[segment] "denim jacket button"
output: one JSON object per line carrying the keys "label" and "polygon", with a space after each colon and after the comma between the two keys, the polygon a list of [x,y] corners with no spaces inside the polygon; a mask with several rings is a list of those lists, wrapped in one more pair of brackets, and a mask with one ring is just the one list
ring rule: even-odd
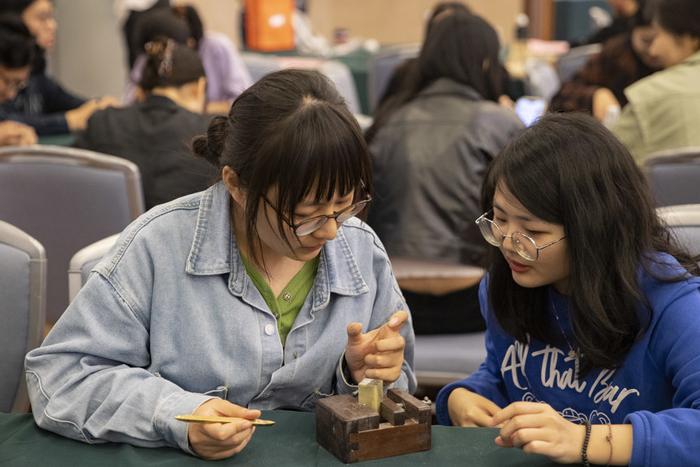
{"label": "denim jacket button", "polygon": [[273,325],[271,324],[267,324],[264,328],[264,330],[265,334],[269,336],[273,335],[275,330]]}

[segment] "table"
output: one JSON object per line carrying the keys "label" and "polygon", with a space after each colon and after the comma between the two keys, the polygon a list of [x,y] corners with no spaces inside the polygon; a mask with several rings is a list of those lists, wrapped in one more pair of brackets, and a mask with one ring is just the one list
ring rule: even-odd
{"label": "table", "polygon": [[[310,413],[283,411],[265,411],[262,417],[278,421],[276,425],[269,427],[258,427],[252,440],[242,453],[232,458],[214,463],[196,458],[176,449],[166,448],[149,449],[114,443],[90,445],[64,438],[38,428],[30,414],[10,414],[0,413],[0,466],[40,466],[44,465],[74,467],[78,465],[121,466],[157,465],[161,467],[178,466],[237,466],[242,465],[257,466],[336,466],[345,465],[316,443],[314,415]],[[459,465],[508,467],[513,466],[551,466],[558,465],[541,456],[524,454],[521,450],[500,448],[494,444],[496,429],[432,426],[432,449],[428,451],[355,464],[365,466],[399,466],[418,465],[435,467]]]}
{"label": "table", "polygon": [[38,144],[43,145],[68,146],[71,146],[75,141],[75,136],[70,133],[66,134],[52,135],[40,136],[38,139]]}

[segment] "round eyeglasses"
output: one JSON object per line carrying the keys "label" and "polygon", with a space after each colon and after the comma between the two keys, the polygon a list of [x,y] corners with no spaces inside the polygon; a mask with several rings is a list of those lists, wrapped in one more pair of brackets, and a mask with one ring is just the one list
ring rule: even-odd
{"label": "round eyeglasses", "polygon": [[514,232],[510,235],[505,235],[502,230],[496,222],[488,217],[492,215],[492,209],[478,217],[475,222],[478,226],[482,235],[487,242],[493,246],[500,247],[506,238],[510,238],[514,249],[517,254],[523,258],[530,261],[535,261],[539,258],[539,254],[541,250],[557,243],[566,238],[564,235],[559,239],[538,247],[534,239],[524,233],[518,232]]}
{"label": "round eyeglasses", "polygon": [[[282,219],[294,232],[299,237],[309,235],[323,227],[330,219],[334,219],[338,227],[343,223],[361,212],[373,200],[369,195],[367,198],[357,203],[355,203],[341,210],[330,215],[320,215],[305,219],[297,223],[293,223],[287,219],[284,215],[280,213]],[[263,197],[264,201],[274,210],[279,213],[278,209],[265,197]]]}

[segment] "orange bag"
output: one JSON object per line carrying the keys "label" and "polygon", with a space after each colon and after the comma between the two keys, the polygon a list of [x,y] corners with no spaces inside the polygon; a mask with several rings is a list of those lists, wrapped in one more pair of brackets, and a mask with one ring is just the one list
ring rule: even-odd
{"label": "orange bag", "polygon": [[248,49],[268,52],[288,50],[292,50],[296,47],[292,22],[292,16],[294,9],[294,0],[245,0],[246,30],[246,45]]}

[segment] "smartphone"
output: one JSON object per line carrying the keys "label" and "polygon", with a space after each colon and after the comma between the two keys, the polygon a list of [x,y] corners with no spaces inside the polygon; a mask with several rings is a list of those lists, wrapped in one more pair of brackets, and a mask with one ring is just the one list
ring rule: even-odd
{"label": "smartphone", "polygon": [[547,107],[547,103],[545,99],[541,97],[531,96],[523,96],[516,101],[514,110],[516,114],[526,127],[528,127],[535,123],[545,112]]}

